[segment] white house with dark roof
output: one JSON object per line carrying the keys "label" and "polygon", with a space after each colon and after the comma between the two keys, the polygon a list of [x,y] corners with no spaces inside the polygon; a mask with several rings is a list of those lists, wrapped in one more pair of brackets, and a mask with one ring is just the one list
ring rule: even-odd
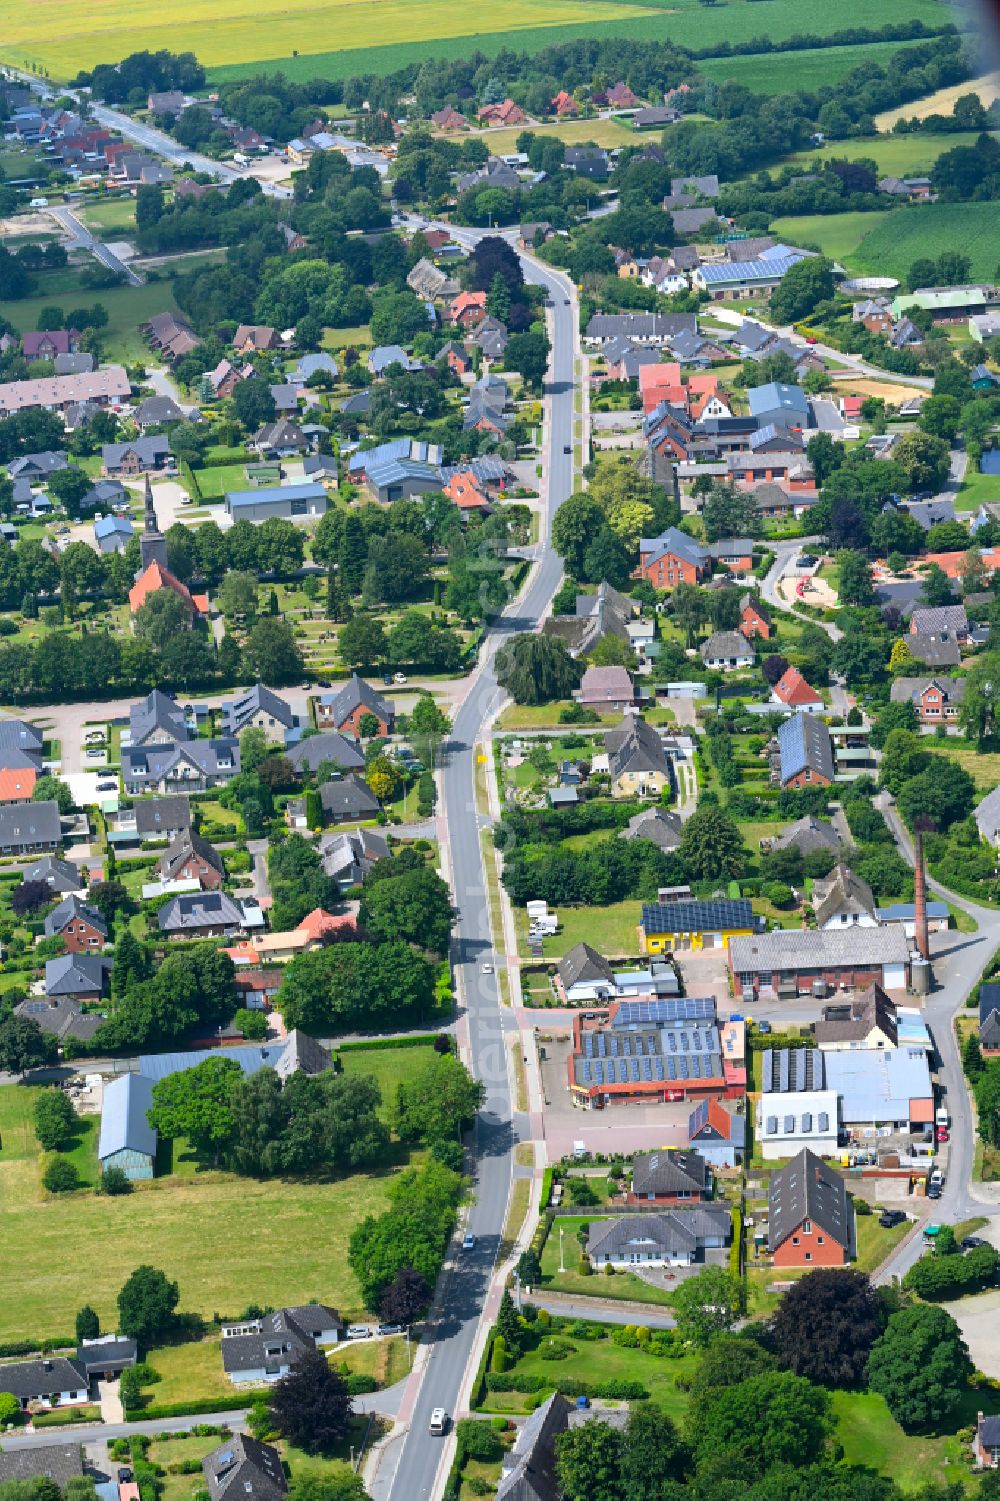
{"label": "white house with dark roof", "polygon": [[261,1317],[222,1325],[221,1346],[224,1372],[234,1385],[272,1382],[286,1375],[299,1355],[310,1349],[331,1347],[340,1340],[344,1323],[337,1311],[325,1305],[310,1304],[283,1308]]}
{"label": "white house with dark roof", "polygon": [[680,1208],[661,1213],[623,1216],[617,1219],[591,1221],[588,1233],[587,1252],[594,1269],[609,1266],[625,1269],[636,1266],[688,1266],[705,1259],[705,1250],[725,1248],[731,1236],[731,1215],[727,1208],[706,1206]]}
{"label": "white house with dark roof", "polygon": [[282,739],[298,725],[298,717],[287,702],[272,690],[258,681],[252,688],[221,705],[224,734],[235,739],[247,728],[263,729],[271,738]]}

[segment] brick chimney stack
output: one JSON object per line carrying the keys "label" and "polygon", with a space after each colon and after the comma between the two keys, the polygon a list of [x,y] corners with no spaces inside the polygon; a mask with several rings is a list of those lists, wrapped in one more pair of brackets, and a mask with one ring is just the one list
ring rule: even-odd
{"label": "brick chimney stack", "polygon": [[915,866],[915,942],[918,951],[925,961],[930,959],[929,944],[926,889],[922,843],[922,834],[918,829],[914,836]]}

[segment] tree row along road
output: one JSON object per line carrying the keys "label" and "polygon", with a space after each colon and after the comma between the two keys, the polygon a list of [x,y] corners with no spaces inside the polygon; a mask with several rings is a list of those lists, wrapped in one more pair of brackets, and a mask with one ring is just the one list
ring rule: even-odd
{"label": "tree row along road", "polygon": [[[528,257],[521,257],[526,279],[549,290],[553,305],[550,322],[552,346],[548,386],[544,501],[538,561],[525,593],[499,618],[484,640],[480,666],[455,719],[442,763],[443,809],[448,831],[452,885],[459,916],[452,942],[457,994],[464,1009],[469,1063],[486,1087],[486,1098],[476,1126],[473,1203],[467,1227],[476,1235],[476,1249],[461,1254],[443,1289],[443,1307],[390,1490],[392,1501],[421,1501],[435,1494],[442,1454],[442,1441],[428,1434],[431,1411],[440,1406],[454,1416],[491,1283],[512,1181],[513,1150],[517,1134],[506,1064],[506,1030],[516,1031],[510,1012],[501,1008],[475,796],[476,746],[504,698],[493,669],[496,650],[510,635],[536,628],[562,577],[562,563],[549,544],[552,513],[574,488],[573,427],[577,304],[570,284],[560,275]],[[463,243],[475,243],[480,233],[456,232]],[[488,957],[493,966],[487,974],[481,967]]]}

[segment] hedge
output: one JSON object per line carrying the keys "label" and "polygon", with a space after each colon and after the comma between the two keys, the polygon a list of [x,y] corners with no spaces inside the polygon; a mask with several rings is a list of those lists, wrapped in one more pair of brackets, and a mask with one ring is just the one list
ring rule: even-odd
{"label": "hedge", "polygon": [[564,1378],[558,1381],[543,1376],[513,1371],[504,1373],[489,1372],[485,1378],[486,1391],[523,1393],[529,1395],[552,1389],[567,1397],[584,1396],[591,1398],[614,1400],[644,1400],[649,1398],[650,1394],[640,1381],[615,1378],[604,1381],[584,1381],[573,1378]]}
{"label": "hedge", "polygon": [[226,1412],[246,1409],[249,1405],[248,1395],[244,1394],[210,1399],[199,1399],[170,1404],[153,1404],[138,1411],[137,1418],[143,1421],[170,1418],[203,1413]]}
{"label": "hedge", "polygon": [[747,1031],[747,1044],[751,1053],[762,1053],[771,1049],[794,1048],[811,1048],[815,1046],[815,1039],[810,1035],[803,1036],[798,1034],[772,1032],[764,1035],[751,1026]]}
{"label": "hedge", "polygon": [[60,1337],[43,1340],[22,1340],[0,1344],[0,1358],[16,1357],[39,1353],[46,1354],[67,1349],[76,1349],[77,1343],[75,1337]]}
{"label": "hedge", "polygon": [[433,1045],[438,1034],[409,1034],[401,1037],[344,1042],[338,1045],[336,1051],[366,1051],[399,1048],[419,1047]]}

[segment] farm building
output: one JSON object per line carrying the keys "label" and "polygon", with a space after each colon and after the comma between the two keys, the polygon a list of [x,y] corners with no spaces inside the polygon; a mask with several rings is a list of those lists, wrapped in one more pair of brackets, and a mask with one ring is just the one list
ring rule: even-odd
{"label": "farm building", "polygon": [[908,939],[898,926],[882,928],[856,928],[834,931],[778,931],[761,935],[733,937],[729,947],[730,969],[736,989],[752,989],[754,994],[782,997],[810,993],[815,983],[821,981],[831,988],[863,989],[875,982],[887,990],[905,990],[909,980],[910,963]]}
{"label": "farm building", "polygon": [[102,1171],[112,1168],[120,1168],[130,1180],[153,1178],[157,1142],[156,1131],[148,1124],[147,1113],[152,1105],[152,1080],[140,1074],[128,1073],[117,1078],[104,1089],[98,1153]]}

